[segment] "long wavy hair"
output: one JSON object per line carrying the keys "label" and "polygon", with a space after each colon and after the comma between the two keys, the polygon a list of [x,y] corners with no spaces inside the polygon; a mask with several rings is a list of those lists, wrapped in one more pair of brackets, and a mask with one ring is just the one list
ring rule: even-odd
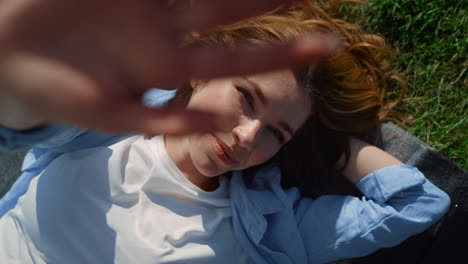
{"label": "long wavy hair", "polygon": [[[387,95],[388,88],[400,87],[403,91],[407,88],[392,67],[392,55],[383,38],[375,34],[366,33],[362,27],[345,19],[351,14],[343,12],[343,6],[350,4],[367,5],[363,2],[356,0],[312,1],[305,0],[282,6],[266,14],[214,29],[207,33],[193,33],[191,37],[184,40],[184,45],[199,46],[213,46],[234,47],[241,44],[270,45],[281,43],[310,32],[336,33],[341,37],[345,47],[333,56],[326,59],[318,65],[312,65],[294,70],[298,83],[303,86],[310,97],[313,108],[309,117],[303,126],[295,135],[270,161],[278,164],[282,172],[282,184],[285,188],[293,186],[299,187],[304,195],[313,197],[330,192],[341,192],[333,186],[343,167],[337,167],[337,160],[344,154],[346,158],[346,164],[349,157],[349,136],[364,138],[384,120],[400,121],[404,116],[393,109],[401,100],[404,93],[398,98],[390,100]],[[193,89],[187,84],[178,90],[172,104],[184,105],[188,103]],[[252,173],[258,166],[248,170]]]}

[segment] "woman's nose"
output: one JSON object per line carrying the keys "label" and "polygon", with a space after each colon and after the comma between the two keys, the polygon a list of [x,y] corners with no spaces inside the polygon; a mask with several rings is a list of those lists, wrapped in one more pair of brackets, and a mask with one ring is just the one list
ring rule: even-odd
{"label": "woman's nose", "polygon": [[253,147],[261,127],[261,122],[258,120],[246,120],[233,129],[233,135],[235,140],[238,145],[244,148],[249,151],[251,151]]}

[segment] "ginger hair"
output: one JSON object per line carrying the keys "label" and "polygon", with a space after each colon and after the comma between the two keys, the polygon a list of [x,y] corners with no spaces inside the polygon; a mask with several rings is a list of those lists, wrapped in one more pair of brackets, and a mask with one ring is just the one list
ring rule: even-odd
{"label": "ginger hair", "polygon": [[[298,186],[309,196],[315,196],[317,188],[323,188],[322,180],[339,174],[343,167],[337,168],[336,162],[343,154],[349,158],[349,136],[362,138],[379,125],[383,120],[390,120],[399,123],[405,117],[394,109],[404,96],[403,91],[398,99],[390,100],[387,94],[388,89],[398,87],[405,91],[407,87],[392,67],[392,54],[381,36],[366,32],[360,25],[347,21],[348,14],[341,11],[344,5],[366,5],[363,1],[353,0],[316,1],[307,0],[285,5],[263,15],[214,29],[206,33],[193,33],[184,45],[207,47],[219,46],[232,47],[245,44],[270,45],[287,42],[293,38],[312,32],[334,33],[340,36],[345,47],[318,65],[311,65],[294,70],[298,83],[306,89],[312,103],[311,115],[292,140],[283,147],[272,160],[280,166],[283,176],[283,187]],[[187,86],[178,90],[174,103],[181,105],[188,102],[192,89]]]}

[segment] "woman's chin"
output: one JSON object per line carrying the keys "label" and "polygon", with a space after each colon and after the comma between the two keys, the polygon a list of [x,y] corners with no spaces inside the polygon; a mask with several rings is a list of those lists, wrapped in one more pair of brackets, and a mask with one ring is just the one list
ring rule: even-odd
{"label": "woman's chin", "polygon": [[204,167],[206,168],[199,168],[199,172],[203,175],[207,177],[215,177],[220,175],[226,172],[226,170],[222,170],[218,168],[208,168]]}
{"label": "woman's chin", "polygon": [[200,174],[205,176],[206,177],[215,177],[225,172],[225,171],[217,165],[214,161],[211,160],[209,161],[197,164],[196,163],[194,164],[196,168]]}
{"label": "woman's chin", "polygon": [[198,172],[203,175],[207,177],[215,177],[223,174],[233,169],[231,164],[227,164],[211,150],[205,151],[205,146],[202,146],[198,148],[192,148],[190,154],[193,163]]}

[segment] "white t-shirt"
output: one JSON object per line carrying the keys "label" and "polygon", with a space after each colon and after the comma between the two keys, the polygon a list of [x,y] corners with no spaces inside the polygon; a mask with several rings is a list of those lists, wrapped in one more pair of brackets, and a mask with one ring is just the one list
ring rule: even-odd
{"label": "white t-shirt", "polygon": [[[213,192],[206,192],[191,183],[180,171],[170,159],[165,149],[163,137],[159,136],[151,139],[135,136],[110,146],[87,149],[65,154],[57,158],[37,177],[32,180],[27,193],[19,201],[16,207],[0,219],[0,263],[197,263],[244,263],[249,260],[237,241],[233,232],[228,178],[221,178],[221,186]],[[226,255],[238,255],[239,259],[226,259]]]}

